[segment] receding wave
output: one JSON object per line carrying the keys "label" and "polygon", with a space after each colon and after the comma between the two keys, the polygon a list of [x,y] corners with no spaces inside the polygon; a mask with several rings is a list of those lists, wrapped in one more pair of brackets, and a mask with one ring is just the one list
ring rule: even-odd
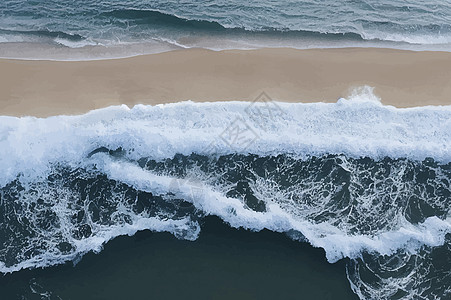
{"label": "receding wave", "polygon": [[417,297],[445,299],[451,289],[445,283],[439,286],[432,284],[435,277],[448,278],[447,269],[440,266],[434,253],[441,251],[449,254],[451,223],[449,212],[451,191],[451,107],[424,107],[401,109],[383,105],[368,91],[334,103],[294,104],[259,101],[255,102],[180,103],[154,106],[113,107],[97,110],[81,116],[57,116],[44,119],[1,117],[0,136],[1,157],[0,200],[0,272],[7,273],[26,268],[44,267],[80,259],[88,251],[101,251],[103,244],[120,235],[132,235],[139,230],[167,231],[182,239],[195,240],[202,230],[202,218],[214,214],[231,226],[257,231],[265,229],[286,234],[293,239],[323,248],[330,263],[348,257],[347,273],[353,290],[363,299],[376,295],[409,299]]}
{"label": "receding wave", "polygon": [[48,43],[62,45],[72,48],[77,48],[89,45],[95,45],[96,43],[87,40],[84,36],[74,33],[68,33],[61,31],[52,31],[44,29],[40,30],[12,30],[0,29],[0,43],[20,42],[37,43]]}
{"label": "receding wave", "polygon": [[0,35],[18,35],[16,34],[27,36],[32,36],[48,38],[53,38],[51,39],[60,38],[65,39],[71,41],[80,41],[86,38],[78,34],[76,34],[66,33],[61,31],[39,30],[12,30],[0,29]]}

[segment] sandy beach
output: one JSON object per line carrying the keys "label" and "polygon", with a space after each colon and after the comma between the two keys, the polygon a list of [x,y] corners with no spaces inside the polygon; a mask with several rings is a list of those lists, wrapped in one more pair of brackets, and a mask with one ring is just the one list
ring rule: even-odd
{"label": "sandy beach", "polygon": [[341,97],[347,96],[352,88],[364,85],[372,86],[383,103],[401,107],[451,104],[451,52],[417,52],[387,49],[361,48],[295,50],[295,49],[276,49],[212,51],[203,49],[190,49],[119,59],[88,61],[47,61],[0,59],[0,114],[20,116],[31,115],[41,117],[62,114],[79,114],[94,109],[112,105],[126,104],[130,106],[137,104],[155,104],[187,100],[200,101],[229,101],[238,100],[251,101],[264,90],[273,100],[295,102],[334,102]]}

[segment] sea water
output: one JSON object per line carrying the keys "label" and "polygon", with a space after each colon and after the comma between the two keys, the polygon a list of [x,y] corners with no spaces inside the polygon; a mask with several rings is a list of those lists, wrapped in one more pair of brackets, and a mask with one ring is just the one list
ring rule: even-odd
{"label": "sea water", "polygon": [[185,102],[152,106],[140,105],[130,108],[124,105],[99,109],[80,116],[58,116],[41,119],[32,117],[0,117],[1,174],[0,237],[0,271],[4,273],[19,272],[26,268],[49,267],[71,261],[78,261],[88,252],[101,252],[105,243],[121,235],[131,235],[146,229],[156,232],[169,232],[179,239],[195,241],[201,236],[205,217],[216,216],[230,227],[258,232],[268,230],[323,250],[328,263],[346,260],[345,268],[352,290],[362,299],[384,298],[425,299],[450,297],[451,279],[449,274],[451,250],[449,206],[451,194],[451,106],[400,108],[383,105],[368,88],[335,103],[226,102],[204,103]]}
{"label": "sea water", "polygon": [[75,1],[57,1],[51,0],[29,1],[5,0],[0,2],[0,57],[73,59],[76,52],[78,59],[99,57],[126,56],[184,48],[201,47],[215,50],[228,49],[245,49],[265,47],[325,48],[330,47],[384,47],[417,50],[436,50],[451,51],[451,4],[447,1],[390,1],[384,0],[328,1],[265,1],[261,0],[251,1],[163,1],[121,0],[97,1],[91,0]]}

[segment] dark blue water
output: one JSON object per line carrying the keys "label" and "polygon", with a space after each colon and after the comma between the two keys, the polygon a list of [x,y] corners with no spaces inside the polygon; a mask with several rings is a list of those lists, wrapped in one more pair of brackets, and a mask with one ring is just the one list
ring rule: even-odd
{"label": "dark blue water", "polygon": [[[3,246],[0,253],[3,271],[24,267],[49,266],[67,261],[78,261],[85,252],[96,248],[96,239],[105,236],[105,231],[113,231],[116,236],[124,226],[132,228],[144,220],[155,219],[170,220],[174,224],[164,227],[180,239],[196,239],[199,230],[203,230],[205,217],[209,214],[192,203],[194,197],[202,197],[205,187],[201,175],[194,177],[188,174],[209,174],[208,184],[222,188],[226,197],[241,199],[248,211],[270,213],[272,202],[276,202],[285,211],[298,220],[307,220],[321,231],[321,225],[326,223],[339,228],[344,236],[337,236],[337,246],[329,245],[327,251],[333,252],[334,247],[358,247],[358,240],[365,237],[382,235],[398,230],[400,222],[421,228],[420,237],[427,239],[428,234],[437,234],[427,224],[438,224],[447,218],[451,196],[451,164],[438,164],[432,158],[421,162],[387,158],[377,161],[369,158],[351,159],[341,155],[331,155],[300,160],[284,156],[268,157],[232,155],[215,158],[193,154],[189,156],[177,155],[173,158],[160,161],[144,158],[136,162],[142,169],[157,174],[186,179],[173,181],[166,192],[159,195],[133,187],[126,183],[110,179],[102,172],[56,165],[44,182],[22,183],[20,177],[2,188],[1,222],[0,241]],[[412,239],[386,257],[366,246],[354,250],[359,253],[346,260],[346,271],[353,290],[363,299],[430,299],[434,297],[446,300],[450,295],[451,237],[446,234],[444,246],[430,247]],[[408,226],[380,245],[385,249],[396,249],[396,240],[391,239],[404,239]],[[121,161],[123,155],[121,148],[113,151],[101,147],[93,155],[105,153]],[[293,229],[285,233],[296,241],[309,241],[302,233]],[[237,225],[257,230],[259,226],[250,218]],[[188,186],[192,195],[185,199],[177,195],[184,186]],[[239,212],[230,212],[238,218],[229,224],[242,219]],[[320,282],[324,279],[318,275],[316,279]],[[158,225],[154,225],[153,230],[158,230]]]}
{"label": "dark blue water", "polygon": [[25,270],[4,276],[0,280],[2,291],[2,299],[58,300],[63,299],[149,299],[197,299],[201,298],[228,299],[286,299],[295,298],[301,292],[303,296],[309,299],[340,300],[359,299],[352,293],[347,282],[344,261],[331,265],[325,260],[323,251],[292,240],[285,236],[270,231],[252,232],[241,229],[233,229],[216,217],[206,217],[202,225],[202,233],[195,242],[177,239],[167,233],[139,232],[131,237],[120,237],[108,243],[100,254],[89,253],[74,268],[72,263],[43,269]]}

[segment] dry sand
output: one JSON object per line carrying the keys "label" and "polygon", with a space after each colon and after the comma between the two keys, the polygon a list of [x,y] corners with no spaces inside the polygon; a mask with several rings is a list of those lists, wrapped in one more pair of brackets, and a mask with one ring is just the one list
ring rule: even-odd
{"label": "dry sand", "polygon": [[24,115],[45,116],[61,114],[76,114],[111,105],[125,104],[132,106],[139,103],[154,104],[187,100],[199,101],[242,100],[251,101],[264,90],[273,100],[295,102],[334,102],[339,98],[348,95],[351,88],[364,85],[375,86],[375,93],[381,97],[383,103],[402,107],[451,104],[451,52],[417,52],[386,49],[364,48],[348,48],[344,49],[318,49],[306,50],[284,49],[236,50],[218,52],[201,49],[180,50],[121,59],[89,61],[41,61],[0,59],[0,115]]}

